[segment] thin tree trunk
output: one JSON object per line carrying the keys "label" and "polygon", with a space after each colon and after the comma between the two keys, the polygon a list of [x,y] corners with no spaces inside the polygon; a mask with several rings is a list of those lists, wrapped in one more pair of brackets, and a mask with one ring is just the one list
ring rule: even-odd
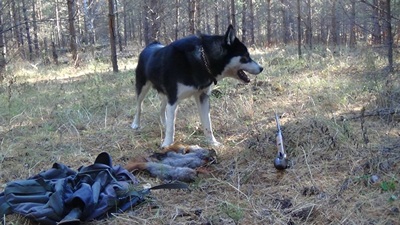
{"label": "thin tree trunk", "polygon": [[22,0],[22,6],[24,21],[25,24],[26,36],[28,44],[29,55],[28,57],[31,62],[33,59],[33,54],[32,41],[30,32],[30,28],[28,19],[27,10],[25,2],[25,0]]}
{"label": "thin tree trunk", "polygon": [[373,22],[372,39],[372,43],[375,45],[377,45],[381,44],[381,26],[379,22],[379,0],[373,0],[373,4],[372,8],[373,12],[372,18]]}
{"label": "thin tree trunk", "polygon": [[176,40],[177,40],[179,36],[179,32],[180,20],[181,20],[180,15],[180,0],[175,0],[175,15],[176,13],[174,28],[175,26],[175,33],[174,31],[175,39]]}
{"label": "thin tree trunk", "polygon": [[56,0],[55,3],[56,22],[57,36],[57,43],[60,48],[61,45],[64,49],[64,43],[62,43],[61,28],[59,12],[59,3],[58,1],[60,0]]}
{"label": "thin tree trunk", "polygon": [[306,42],[310,49],[312,49],[312,37],[313,39],[312,30],[312,11],[311,0],[307,0],[307,14],[306,31]]}
{"label": "thin tree trunk", "polygon": [[246,14],[247,9],[246,4],[247,6],[247,0],[242,0],[242,42],[245,43],[247,42],[247,32],[246,17],[247,17]]}
{"label": "thin tree trunk", "polygon": [[214,2],[215,8],[214,6],[215,14],[214,25],[215,33],[219,33],[220,28],[219,27],[219,4],[218,2],[220,1],[216,0],[215,0],[215,4]]}
{"label": "thin tree trunk", "polygon": [[195,25],[196,23],[195,29],[198,30],[202,30],[201,25],[202,17],[203,19],[201,8],[201,4],[200,6],[201,1],[199,0],[195,0]]}
{"label": "thin tree trunk", "polygon": [[32,0],[32,16],[33,34],[33,43],[35,51],[35,56],[39,56],[39,48],[38,33],[38,29],[36,15],[37,15],[36,6],[36,0]]}
{"label": "thin tree trunk", "polygon": [[189,32],[190,34],[194,34],[195,32],[195,20],[196,4],[196,0],[189,0]]}
{"label": "thin tree trunk", "polygon": [[331,17],[332,17],[331,22],[331,33],[332,41],[334,45],[339,45],[338,30],[337,24],[336,9],[336,1],[338,0],[332,0]]}
{"label": "thin tree trunk", "polygon": [[75,19],[74,20],[75,12],[75,0],[68,0],[68,19],[69,23],[70,41],[70,50],[72,54],[72,58],[74,62],[75,61],[77,60],[77,51],[76,36],[75,23],[74,25]]}
{"label": "thin tree trunk", "polygon": [[231,24],[232,24],[235,29],[236,27],[236,13],[235,0],[231,0],[230,6]]}
{"label": "thin tree trunk", "polygon": [[[3,34],[3,14],[0,14],[0,85],[4,79],[4,75],[3,72],[5,69],[6,64],[5,55],[5,42]],[[2,0],[0,0],[0,9],[3,9]]]}
{"label": "thin tree trunk", "polygon": [[18,27],[20,20],[18,18],[19,12],[17,10],[16,3],[15,1],[11,1],[11,12],[13,20],[13,24],[14,28],[13,29],[14,33],[14,37],[17,42],[17,46],[20,47],[21,47],[23,43],[22,36]]}
{"label": "thin tree trunk", "polygon": [[248,44],[253,45],[255,44],[255,40],[254,23],[254,16],[255,18],[254,11],[254,5],[253,0],[249,0],[250,15],[250,19],[249,23],[250,21],[249,27],[250,25],[250,43]]}
{"label": "thin tree trunk", "polygon": [[393,64],[393,37],[392,33],[391,16],[391,2],[390,0],[386,0],[386,17],[387,35],[388,54],[388,63],[389,71],[392,72],[394,71]]}
{"label": "thin tree trunk", "polygon": [[120,22],[119,22],[120,20],[119,15],[118,2],[119,1],[115,0],[115,10],[114,14],[115,12],[116,25],[115,30],[116,28],[116,32],[118,39],[119,51],[121,52],[123,51],[122,42],[122,38],[120,30]]}
{"label": "thin tree trunk", "polygon": [[284,44],[288,44],[289,38],[289,25],[286,6],[286,2],[285,0],[281,0],[281,5],[282,21],[282,25],[281,30],[282,28],[282,39]]}
{"label": "thin tree trunk", "polygon": [[272,38],[271,25],[272,20],[271,17],[271,0],[267,0],[267,45],[270,46],[271,46],[272,42]]}
{"label": "thin tree trunk", "polygon": [[351,6],[350,23],[350,40],[349,45],[352,49],[353,48],[356,46],[355,24],[356,14],[355,6],[356,0],[351,0]]}
{"label": "thin tree trunk", "polygon": [[298,41],[298,57],[301,58],[302,58],[301,45],[301,11],[300,0],[297,0],[297,8],[298,14],[297,18],[298,32],[297,43]]}
{"label": "thin tree trunk", "polygon": [[116,49],[116,45],[115,26],[115,12],[114,7],[113,0],[108,0],[109,14],[109,34],[110,38],[111,54],[111,59],[114,73],[118,72],[117,56]]}

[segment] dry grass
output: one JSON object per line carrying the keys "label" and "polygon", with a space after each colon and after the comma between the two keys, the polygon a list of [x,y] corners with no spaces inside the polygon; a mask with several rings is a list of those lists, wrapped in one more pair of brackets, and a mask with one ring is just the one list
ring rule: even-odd
{"label": "dry grass", "polygon": [[[392,76],[385,73],[383,56],[368,49],[356,50],[350,53],[345,49],[336,54],[326,50],[307,54],[302,60],[297,59],[294,48],[273,49],[268,52],[257,50],[254,57],[263,64],[266,70],[248,85],[239,84],[234,80],[225,80],[219,83],[212,98],[212,118],[216,136],[224,145],[218,149],[219,163],[211,166],[212,174],[203,175],[190,185],[191,192],[161,190],[152,192],[152,200],[136,209],[106,220],[86,224],[388,224],[398,224],[400,204],[400,129],[399,120],[400,86],[398,69]],[[139,133],[130,129],[135,105],[133,84],[136,57],[120,60],[121,73],[115,74],[111,73],[107,62],[92,60],[83,61],[77,69],[68,65],[54,66],[40,66],[36,69],[22,61],[7,76],[0,88],[0,171],[0,184],[4,185],[9,181],[26,178],[50,167],[53,162],[62,162],[74,168],[92,163],[99,152],[107,151],[112,155],[115,164],[124,164],[131,158],[149,154],[157,150],[162,140],[161,127],[158,122],[159,100],[155,91],[144,101],[143,129]],[[182,143],[204,145],[202,132],[194,103],[189,100],[182,103],[178,111],[176,140]],[[284,172],[277,172],[273,166],[276,149],[274,144],[275,128],[274,111],[280,112],[285,145],[293,166]],[[143,184],[155,185],[162,182],[143,174],[136,174]],[[6,218],[7,224],[33,224],[12,214]],[[375,113],[380,109],[388,109],[390,113]],[[375,176],[379,179],[373,183],[371,176]],[[397,53],[396,64],[400,63]]]}

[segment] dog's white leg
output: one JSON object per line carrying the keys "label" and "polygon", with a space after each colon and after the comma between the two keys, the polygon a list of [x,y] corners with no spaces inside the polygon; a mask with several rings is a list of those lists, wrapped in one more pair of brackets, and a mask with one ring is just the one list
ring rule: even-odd
{"label": "dog's white leg", "polygon": [[175,121],[177,109],[177,102],[172,105],[171,106],[168,102],[166,105],[166,114],[165,133],[165,138],[161,146],[162,147],[166,147],[170,145],[174,142],[175,128]]}
{"label": "dog's white leg", "polygon": [[166,113],[167,97],[164,95],[160,95],[161,104],[160,107],[160,121],[162,126],[165,127],[166,125]]}
{"label": "dog's white leg", "polygon": [[222,145],[214,137],[211,123],[210,114],[210,108],[209,95],[206,93],[202,93],[200,94],[195,96],[195,100],[198,108],[199,114],[203,129],[204,135],[206,136],[207,140],[210,144],[214,146],[217,146]]}
{"label": "dog's white leg", "polygon": [[142,89],[140,93],[137,97],[137,111],[135,115],[134,119],[131,125],[132,128],[135,129],[139,129],[140,127],[140,119],[141,113],[142,103],[146,95],[150,89],[151,85],[150,82],[147,82],[142,88]]}

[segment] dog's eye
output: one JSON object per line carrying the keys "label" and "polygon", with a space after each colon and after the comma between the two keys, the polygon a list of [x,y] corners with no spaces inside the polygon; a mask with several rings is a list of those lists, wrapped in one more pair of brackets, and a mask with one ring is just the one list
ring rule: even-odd
{"label": "dog's eye", "polygon": [[247,63],[251,61],[250,56],[248,55],[244,55],[246,56],[242,56],[240,60],[241,63]]}

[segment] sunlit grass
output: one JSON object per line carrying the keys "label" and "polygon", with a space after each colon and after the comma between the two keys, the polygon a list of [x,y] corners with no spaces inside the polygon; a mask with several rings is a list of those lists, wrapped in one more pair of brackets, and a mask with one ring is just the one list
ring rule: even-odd
{"label": "sunlit grass", "polygon": [[[362,109],[371,112],[382,107],[391,108],[398,107],[399,91],[398,72],[389,76],[384,69],[386,64],[384,56],[370,49],[329,49],[318,45],[314,51],[304,50],[302,59],[298,58],[295,46],[285,48],[254,49],[253,58],[264,66],[263,74],[251,77],[252,82],[246,86],[230,78],[219,82],[211,98],[211,115],[216,138],[225,145],[218,148],[219,164],[211,166],[211,173],[201,177],[193,184],[191,193],[153,192],[159,205],[157,209],[144,207],[100,223],[132,224],[134,220],[149,224],[183,224],[191,220],[198,224],[204,223],[219,224],[231,223],[246,224],[286,224],[293,220],[297,224],[339,224],[343,221],[360,225],[372,221],[379,223],[398,221],[390,209],[400,207],[397,190],[399,183],[395,173],[399,168],[399,114],[389,116],[370,116],[360,120]],[[23,179],[50,167],[53,162],[63,162],[74,168],[92,163],[97,154],[104,150],[110,152],[116,164],[124,164],[131,157],[147,156],[158,149],[163,137],[163,129],[159,122],[159,111],[160,99],[155,91],[151,91],[143,102],[142,131],[133,131],[130,127],[135,111],[134,74],[137,58],[135,53],[134,58],[119,58],[120,73],[114,74],[106,56],[102,59],[86,57],[76,68],[73,64],[47,65],[34,65],[24,62],[9,66],[5,80],[0,86],[0,185],[15,179]],[[205,145],[197,110],[193,100],[187,100],[180,103],[176,123],[176,140],[185,144]],[[283,173],[277,173],[272,164],[276,153],[274,112],[280,114],[285,147],[294,166]],[[140,180],[153,184],[161,182],[142,174],[138,174]],[[376,185],[368,183],[373,174],[381,178]],[[319,190],[310,194],[303,190],[314,187]],[[194,216],[196,210],[201,210],[200,216]]]}

